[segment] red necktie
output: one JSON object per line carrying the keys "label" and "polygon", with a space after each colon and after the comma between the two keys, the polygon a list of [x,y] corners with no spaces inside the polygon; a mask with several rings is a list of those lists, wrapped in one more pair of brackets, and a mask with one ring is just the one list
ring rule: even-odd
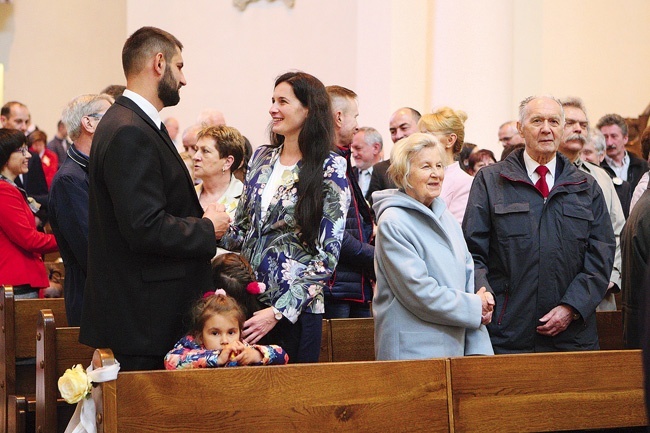
{"label": "red necktie", "polygon": [[548,198],[549,192],[548,185],[546,181],[546,174],[550,171],[547,167],[543,165],[539,165],[534,171],[539,174],[540,178],[535,184],[535,186],[540,192],[544,198]]}

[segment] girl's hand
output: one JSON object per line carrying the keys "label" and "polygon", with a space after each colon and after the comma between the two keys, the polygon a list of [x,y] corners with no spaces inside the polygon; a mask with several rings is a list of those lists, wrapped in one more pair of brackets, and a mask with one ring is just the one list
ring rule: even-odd
{"label": "girl's hand", "polygon": [[237,361],[238,365],[247,365],[258,364],[262,362],[263,357],[260,351],[253,347],[249,346],[244,348],[234,360]]}
{"label": "girl's hand", "polygon": [[220,353],[217,359],[217,363],[219,366],[223,366],[227,364],[229,362],[230,358],[233,353],[233,347],[229,345],[222,348]]}
{"label": "girl's hand", "polygon": [[237,359],[237,355],[239,355],[246,347],[244,343],[240,341],[235,341],[223,347],[219,356],[218,357],[217,362],[219,366],[224,366],[229,362]]}
{"label": "girl's hand", "polygon": [[255,344],[270,331],[271,331],[278,322],[274,316],[273,308],[269,307],[262,310],[255,312],[253,316],[244,323],[244,328],[241,335],[248,344]]}

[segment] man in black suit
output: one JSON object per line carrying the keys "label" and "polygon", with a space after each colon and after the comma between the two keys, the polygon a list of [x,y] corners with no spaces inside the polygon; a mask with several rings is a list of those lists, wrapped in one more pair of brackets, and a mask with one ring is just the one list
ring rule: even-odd
{"label": "man in black suit", "polygon": [[[389,122],[389,128],[393,144],[401,139],[407,137],[415,132],[419,132],[417,124],[420,119],[421,115],[417,110],[409,107],[404,107],[399,109],[391,115]],[[367,194],[372,205],[372,193],[376,191],[387,189],[396,188],[395,184],[391,181],[387,174],[387,170],[390,165],[390,160],[386,160],[375,164],[371,178],[369,188]]]}
{"label": "man in black suit", "polygon": [[[39,210],[36,214],[37,219],[36,222],[39,229],[46,223],[47,217],[48,188],[40,157],[37,152],[31,152],[31,157],[28,162],[28,172],[17,177],[15,181],[17,185],[25,190],[28,196],[33,198],[40,206]],[[26,136],[29,127],[31,118],[29,110],[25,104],[15,101],[9,101],[0,110],[0,122],[4,128],[11,128],[21,130]]]}
{"label": "man in black suit", "polygon": [[142,27],[128,38],[122,51],[122,61],[128,88],[106,112],[96,130],[92,143],[89,166],[89,229],[88,272],[83,304],[80,341],[90,346],[111,348],[124,370],[162,369],[164,355],[185,332],[183,318],[195,300],[210,286],[210,260],[216,251],[216,237],[224,234],[229,222],[227,214],[212,204],[203,212],[188,171],[162,124],[159,111],[166,106],[176,105],[180,100],[179,89],[186,84],[183,72],[182,44],[173,35],[154,27]]}

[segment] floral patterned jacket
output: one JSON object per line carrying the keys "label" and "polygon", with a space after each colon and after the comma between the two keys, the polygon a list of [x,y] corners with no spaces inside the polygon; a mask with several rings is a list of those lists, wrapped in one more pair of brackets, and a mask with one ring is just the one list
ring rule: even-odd
{"label": "floral patterned jacket", "polygon": [[237,210],[234,222],[218,244],[222,247],[232,251],[239,251],[251,264],[256,273],[257,280],[266,284],[267,290],[258,298],[263,304],[276,307],[290,322],[295,323],[302,311],[319,314],[324,313],[324,298],[323,292],[338,262],[345,223],[345,217],[350,201],[350,192],[346,174],[346,160],[332,152],[323,164],[323,215],[316,244],[316,254],[312,254],[303,246],[298,237],[294,215],[301,162],[296,165],[290,175],[282,177],[286,182],[281,185],[269,204],[265,217],[262,221],[261,197],[283,147],[260,146],[252,157],[243,192]]}
{"label": "floral patterned jacket", "polygon": [[[198,344],[191,335],[186,335],[178,341],[172,350],[168,352],[164,359],[164,365],[167,370],[199,368],[214,368],[219,367],[217,360],[222,350],[208,350],[202,345]],[[288,355],[281,347],[274,345],[253,345],[252,347],[261,352],[263,358],[261,362],[253,365],[282,365],[287,364],[289,359]],[[225,367],[239,366],[236,362],[230,361],[223,366]]]}

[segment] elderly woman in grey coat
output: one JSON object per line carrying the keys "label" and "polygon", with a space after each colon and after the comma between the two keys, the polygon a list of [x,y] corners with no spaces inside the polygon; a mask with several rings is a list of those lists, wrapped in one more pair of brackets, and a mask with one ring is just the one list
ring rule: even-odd
{"label": "elderly woman in grey coat", "polygon": [[415,359],[484,354],[494,354],[485,324],[491,321],[494,302],[492,295],[483,288],[474,293],[474,264],[463,237],[461,228],[439,196],[444,176],[445,151],[437,138],[430,134],[417,133],[397,142],[391,154],[391,164],[388,173],[399,189],[379,191],[373,194],[374,209],[378,220],[375,254],[375,266],[377,285],[373,303],[373,312],[375,320],[375,348],[377,360]]}

